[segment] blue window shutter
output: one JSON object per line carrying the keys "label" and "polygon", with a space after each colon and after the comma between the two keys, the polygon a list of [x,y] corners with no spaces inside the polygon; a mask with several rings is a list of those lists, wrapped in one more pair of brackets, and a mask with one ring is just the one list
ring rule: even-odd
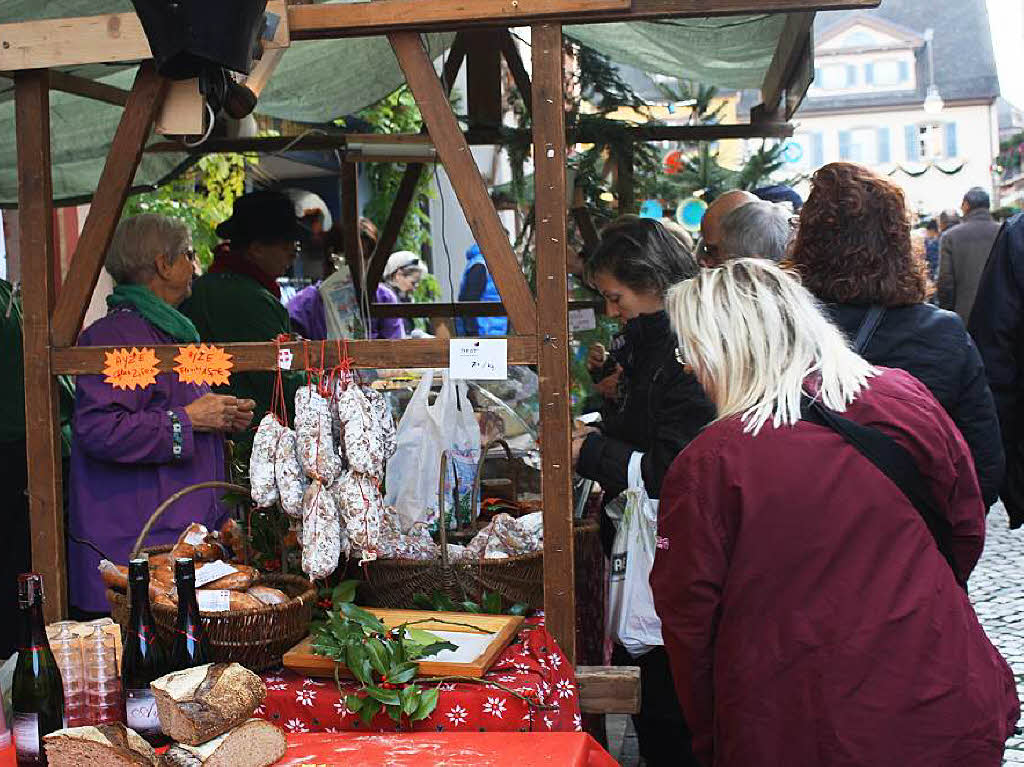
{"label": "blue window shutter", "polygon": [[958,153],[957,148],[957,134],[956,129],[958,125],[954,122],[950,122],[945,125],[945,150],[946,157],[951,158],[956,157]]}
{"label": "blue window shutter", "polygon": [[874,70],[873,63],[869,62],[864,65],[864,80],[865,84],[869,85],[873,84],[874,80]]}
{"label": "blue window shutter", "polygon": [[906,160],[915,162],[919,160],[918,129],[916,125],[909,125],[905,127],[906,155]]}
{"label": "blue window shutter", "polygon": [[824,163],[824,156],[823,135],[820,133],[814,133],[810,135],[811,151],[811,164],[814,169],[821,167]]}
{"label": "blue window shutter", "polygon": [[878,163],[889,163],[891,160],[891,152],[890,129],[884,126],[877,129],[877,137],[878,141],[877,152],[877,159]]}
{"label": "blue window shutter", "polygon": [[908,62],[904,61],[899,61],[899,80],[901,83],[909,81],[910,77],[909,68]]}
{"label": "blue window shutter", "polygon": [[857,67],[853,65],[847,65],[846,69],[847,71],[847,87],[852,87],[856,85],[857,79]]}
{"label": "blue window shutter", "polygon": [[814,82],[818,83],[819,87],[821,87],[822,71],[820,67],[816,67],[814,70]]}
{"label": "blue window shutter", "polygon": [[848,131],[839,131],[839,156],[841,160],[846,160],[850,159],[851,153],[851,133]]}

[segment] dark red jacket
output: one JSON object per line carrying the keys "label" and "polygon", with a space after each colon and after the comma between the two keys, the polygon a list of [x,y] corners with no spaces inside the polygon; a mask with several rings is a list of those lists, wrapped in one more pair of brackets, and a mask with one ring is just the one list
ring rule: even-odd
{"label": "dark red jacket", "polygon": [[[661,496],[658,551],[651,580],[680,701],[694,736],[695,751],[708,767],[818,767],[847,766],[996,767],[1020,711],[1012,674],[981,628],[966,594],[960,589],[918,512],[879,470],[831,429],[803,422],[776,430],[768,423],[756,437],[744,433],[738,417],[712,424],[678,456],[665,478]],[[984,510],[968,447],[948,415],[921,383],[903,371],[884,369],[844,414],[850,419],[881,428],[911,452],[953,527],[956,567],[965,578],[981,556],[984,538]]]}

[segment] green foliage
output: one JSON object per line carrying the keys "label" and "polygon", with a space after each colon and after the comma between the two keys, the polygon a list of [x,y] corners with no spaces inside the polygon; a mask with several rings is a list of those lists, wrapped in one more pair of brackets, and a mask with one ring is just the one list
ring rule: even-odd
{"label": "green foliage", "polygon": [[332,590],[335,609],[327,613],[325,620],[315,623],[311,628],[313,652],[345,665],[361,685],[359,693],[346,696],[346,707],[368,724],[382,711],[397,723],[418,721],[426,718],[435,709],[439,697],[437,688],[427,689],[413,682],[418,672],[417,660],[444,650],[457,650],[456,646],[440,640],[435,634],[403,624],[390,630],[376,616],[352,603],[356,592],[356,581],[344,581]]}
{"label": "green foliage", "polygon": [[192,231],[193,246],[204,269],[212,260],[212,252],[219,239],[215,233],[216,225],[230,216],[234,200],[244,192],[246,165],[257,162],[256,156],[230,153],[204,155],[190,168],[171,181],[156,189],[130,196],[124,207],[123,216],[130,216],[142,213],[158,213],[184,221]]}
{"label": "green foliage", "polygon": [[[416,288],[413,292],[413,301],[416,303],[433,303],[439,301],[441,295],[439,283],[435,275],[428,273],[419,281]],[[430,332],[429,321],[425,318],[415,318],[413,321],[413,326],[426,332]]]}
{"label": "green foliage", "polygon": [[[373,105],[361,111],[358,116],[371,124],[377,133],[417,133],[422,125],[422,118],[407,84],[399,88]],[[373,192],[362,212],[381,230],[388,218],[406,166],[398,163],[368,163],[363,166]],[[396,242],[395,250],[408,250],[420,254],[424,245],[430,242],[429,215],[425,202],[430,195],[430,173],[425,168],[419,179],[413,200]]]}
{"label": "green foliage", "polygon": [[503,610],[502,598],[497,592],[483,591],[480,602],[469,601],[455,602],[446,594],[440,591],[435,591],[429,596],[423,593],[413,594],[413,604],[420,609],[431,610],[443,612],[461,612],[481,614],[503,614],[520,616],[529,613],[529,606],[524,603],[514,603],[507,610]]}

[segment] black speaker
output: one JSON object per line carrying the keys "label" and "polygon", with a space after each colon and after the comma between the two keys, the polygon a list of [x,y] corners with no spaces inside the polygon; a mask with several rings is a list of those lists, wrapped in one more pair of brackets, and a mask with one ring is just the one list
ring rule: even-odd
{"label": "black speaker", "polygon": [[212,66],[248,74],[254,59],[259,57],[260,38],[264,29],[266,0],[132,0],[145,32],[160,74],[171,79],[187,79],[199,76],[200,72]]}

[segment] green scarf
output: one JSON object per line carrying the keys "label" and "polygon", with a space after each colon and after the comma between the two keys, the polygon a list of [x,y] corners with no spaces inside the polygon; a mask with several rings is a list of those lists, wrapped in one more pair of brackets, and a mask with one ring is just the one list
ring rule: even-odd
{"label": "green scarf", "polygon": [[113,308],[124,306],[134,307],[146,320],[178,341],[183,342],[199,342],[200,338],[197,329],[189,318],[158,297],[145,286],[136,284],[119,284],[115,286],[112,294],[106,298],[108,307]]}

